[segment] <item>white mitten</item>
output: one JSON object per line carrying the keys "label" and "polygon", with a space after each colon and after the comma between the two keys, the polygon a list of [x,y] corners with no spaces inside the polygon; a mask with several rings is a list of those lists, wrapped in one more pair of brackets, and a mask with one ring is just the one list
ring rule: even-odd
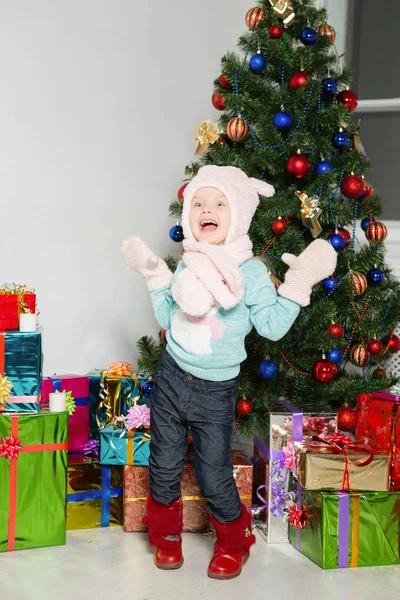
{"label": "white mitten", "polygon": [[154,254],[144,241],[138,237],[134,236],[123,242],[121,250],[125,263],[130,267],[145,277],[148,287],[150,291],[156,290],[170,285],[172,277],[172,273],[165,262]]}
{"label": "white mitten", "polygon": [[332,274],[336,268],[337,258],[337,253],[329,242],[320,239],[316,239],[297,257],[294,255],[286,253],[282,255],[282,260],[290,267],[285,275],[284,283],[278,289],[279,294],[303,306],[309,305],[312,287],[316,284]]}

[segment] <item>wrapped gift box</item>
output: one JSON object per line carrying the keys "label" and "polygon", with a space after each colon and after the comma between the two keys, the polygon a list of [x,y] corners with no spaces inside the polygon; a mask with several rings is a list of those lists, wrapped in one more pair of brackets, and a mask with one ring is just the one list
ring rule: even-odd
{"label": "wrapped gift box", "polygon": [[[142,524],[142,519],[146,512],[145,506],[146,498],[150,492],[149,485],[149,472],[147,467],[124,466],[124,531],[131,532],[146,531],[146,527]],[[186,461],[181,480],[181,488],[183,503],[183,531],[188,532],[205,532],[211,529],[211,521],[208,513],[206,501],[201,497],[201,493],[194,474],[194,463]],[[233,466],[236,483],[242,503],[251,508],[252,503],[252,465],[241,451],[234,450],[231,454],[231,461]]]}
{"label": "wrapped gift box", "polygon": [[68,413],[57,413],[44,412],[34,415],[0,415],[0,551],[7,551],[65,544],[66,532],[65,514],[68,436]]}
{"label": "wrapped gift box", "polygon": [[356,432],[356,436],[367,438],[371,447],[377,450],[382,450],[393,451],[392,464],[392,490],[400,490],[400,419],[398,413],[400,406],[400,396],[390,393],[390,391],[384,391],[371,394],[362,394],[357,397],[357,406],[359,413],[359,417]]}
{"label": "wrapped gift box", "polygon": [[42,357],[41,344],[41,331],[27,333],[16,331],[0,332],[0,385],[3,390],[7,386],[10,394],[8,399],[4,394],[0,394],[0,412],[15,412],[36,413],[40,411],[40,394]]}
{"label": "wrapped gift box", "polygon": [[123,519],[123,472],[121,466],[101,466],[95,458],[79,455],[69,455],[68,460],[67,514],[67,530],[84,529],[122,525]]}
{"label": "wrapped gift box", "polygon": [[258,519],[267,524],[267,542],[288,542],[288,524],[283,518],[282,508],[279,497],[275,494],[277,489],[283,496],[287,493],[289,482],[289,470],[281,467],[285,458],[281,450],[289,444],[301,444],[309,437],[318,435],[324,437],[336,431],[336,413],[317,412],[315,407],[308,407],[304,412],[285,400],[281,400],[270,412],[270,429],[269,444],[260,440],[255,439],[255,458],[257,462],[257,467],[255,471],[255,491],[268,502],[268,508],[261,506],[259,497],[255,497],[255,501],[263,511],[258,515]]}
{"label": "wrapped gift box", "polygon": [[132,430],[121,429],[115,426],[109,426],[100,430],[100,463],[103,465],[125,465],[148,466],[150,453],[150,435],[148,429]]}
{"label": "wrapped gift box", "polygon": [[[147,381],[147,377],[135,376],[120,377],[114,376],[107,376],[107,370],[94,370],[88,373],[89,383],[90,411],[90,437],[93,439],[99,439],[99,430],[111,423],[111,419],[116,416],[126,415],[127,411],[132,405],[134,399],[140,396],[140,389],[142,384]],[[104,396],[108,409],[104,406],[104,402],[101,397]]]}
{"label": "wrapped gift box", "polygon": [[328,491],[303,491],[298,501],[298,505],[303,515],[303,528],[299,530],[290,525],[290,542],[302,553],[324,569],[344,568],[362,566],[374,566],[396,564],[400,562],[399,550],[400,516],[400,494],[395,492],[373,492],[351,493]]}
{"label": "wrapped gift box", "polygon": [[17,287],[15,292],[10,291],[6,288],[0,288],[0,331],[19,330],[19,318],[20,312],[26,311],[32,313],[36,313],[36,297],[35,293],[21,292],[17,291],[20,289],[22,290],[24,286],[20,287]]}
{"label": "wrapped gift box", "polygon": [[76,407],[74,412],[69,419],[69,453],[81,453],[85,445],[89,439],[89,381],[87,376],[71,375],[56,375],[52,377],[44,377],[42,381],[41,392],[41,404],[42,408],[48,407],[49,394],[56,391],[65,392],[71,392]]}
{"label": "wrapped gift box", "polygon": [[298,478],[302,487],[307,490],[332,489],[344,489],[347,477],[344,481],[345,469],[347,468],[349,486],[351,490],[380,491],[390,491],[390,476],[391,462],[389,452],[382,451],[378,454],[371,455],[370,451],[361,454],[357,449],[348,449],[348,462],[347,467],[344,453],[335,453],[329,448],[322,450],[317,448],[312,451],[308,450],[300,455],[298,471]]}

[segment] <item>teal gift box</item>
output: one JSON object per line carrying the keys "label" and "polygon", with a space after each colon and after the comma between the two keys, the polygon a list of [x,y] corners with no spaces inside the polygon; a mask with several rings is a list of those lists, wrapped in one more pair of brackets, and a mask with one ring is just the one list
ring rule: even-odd
{"label": "teal gift box", "polygon": [[2,331],[0,335],[0,392],[0,412],[36,413],[40,412],[40,395],[42,360],[41,332]]}
{"label": "teal gift box", "polygon": [[118,428],[114,426],[109,426],[100,430],[100,464],[105,465],[124,465],[149,466],[150,444],[150,437],[149,430],[145,428],[128,430]]}

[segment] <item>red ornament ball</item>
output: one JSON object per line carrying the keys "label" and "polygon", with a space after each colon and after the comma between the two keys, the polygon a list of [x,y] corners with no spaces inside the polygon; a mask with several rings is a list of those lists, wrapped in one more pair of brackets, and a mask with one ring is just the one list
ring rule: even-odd
{"label": "red ornament ball", "polygon": [[324,23],[318,28],[317,33],[320,35],[325,35],[329,37],[331,42],[333,43],[335,41],[336,37],[336,33],[333,27],[326,23]]}
{"label": "red ornament ball", "polygon": [[269,33],[269,37],[272,39],[277,39],[281,38],[283,34],[283,30],[281,26],[276,24],[275,24],[271,26],[268,31]]}
{"label": "red ornament ball", "polygon": [[367,280],[365,276],[361,273],[356,271],[352,271],[350,274],[350,281],[353,291],[354,295],[360,295],[364,293],[367,288]]}
{"label": "red ornament ball", "polygon": [[309,159],[304,155],[298,153],[289,158],[287,165],[287,170],[290,175],[294,176],[299,179],[304,177],[310,169],[311,165]]}
{"label": "red ornament ball", "polygon": [[351,350],[350,355],[350,359],[352,363],[356,366],[360,367],[364,367],[368,363],[370,358],[370,354],[365,344],[356,344]]}
{"label": "red ornament ball", "polygon": [[364,185],[364,190],[363,199],[366,199],[370,197],[374,194],[374,188],[369,184],[365,182]]}
{"label": "red ornament ball", "polygon": [[398,336],[394,334],[392,334],[389,339],[388,344],[388,349],[389,349],[391,353],[395,353],[399,351],[400,349],[400,340]]}
{"label": "red ornament ball", "polygon": [[347,432],[351,432],[355,430],[358,420],[358,415],[357,411],[350,407],[345,405],[339,408],[337,412],[337,425],[339,430]]}
{"label": "red ornament ball", "polygon": [[218,78],[218,82],[221,87],[225,88],[225,89],[230,87],[230,83],[227,77],[223,74],[221,74]]}
{"label": "red ornament ball", "polygon": [[247,25],[251,30],[255,30],[259,25],[264,18],[265,14],[263,9],[259,7],[255,7],[248,10],[246,14],[245,20]]}
{"label": "red ornament ball", "polygon": [[373,373],[373,377],[385,377],[387,376],[386,371],[382,368],[376,368]]}
{"label": "red ornament ball", "polygon": [[303,87],[307,84],[310,79],[310,74],[305,71],[297,71],[292,75],[290,79],[289,84],[292,89],[295,89]]}
{"label": "red ornament ball", "polygon": [[212,103],[215,109],[216,108],[218,110],[223,110],[225,105],[225,98],[219,94],[215,93],[213,93],[212,96]]}
{"label": "red ornament ball", "polygon": [[339,338],[343,336],[344,330],[344,329],[341,324],[335,323],[333,323],[329,325],[328,330],[328,334],[335,338]]}
{"label": "red ornament ball", "polygon": [[253,409],[253,403],[249,400],[245,398],[243,398],[237,402],[236,407],[238,414],[243,415],[247,415],[251,413]]}
{"label": "red ornament ball", "polygon": [[373,340],[370,340],[367,347],[369,352],[372,354],[379,354],[381,353],[383,348],[383,344],[379,340],[375,339],[371,339]]}
{"label": "red ornament ball", "polygon": [[352,174],[345,177],[342,182],[341,187],[342,192],[347,198],[352,199],[357,199],[361,197],[364,193],[364,180],[360,177]]}
{"label": "red ornament ball", "polygon": [[372,221],[365,230],[365,234],[367,239],[372,242],[381,242],[385,240],[387,236],[387,228],[382,222],[376,221]]}
{"label": "red ornament ball", "polygon": [[226,134],[231,140],[235,142],[239,142],[244,140],[248,137],[249,133],[249,129],[247,124],[245,120],[240,117],[235,117],[229,121],[226,127]]}
{"label": "red ornament ball", "polygon": [[355,93],[351,90],[344,90],[336,96],[336,100],[340,103],[346,106],[347,108],[350,112],[354,111],[357,106],[358,102],[358,99]]}
{"label": "red ornament ball", "polygon": [[166,336],[167,332],[165,329],[161,329],[161,336],[164,342],[168,341],[167,340]]}
{"label": "red ornament ball", "polygon": [[271,226],[272,230],[275,235],[280,235],[285,232],[288,226],[288,220],[284,218],[278,217],[277,219],[273,221]]}
{"label": "red ornament ball", "polygon": [[337,373],[337,366],[333,363],[325,359],[316,362],[313,368],[313,374],[317,381],[324,383],[330,383],[335,377]]}
{"label": "red ornament ball", "polygon": [[178,189],[177,196],[178,200],[182,202],[183,202],[184,198],[184,191],[188,184],[189,183],[185,183]]}

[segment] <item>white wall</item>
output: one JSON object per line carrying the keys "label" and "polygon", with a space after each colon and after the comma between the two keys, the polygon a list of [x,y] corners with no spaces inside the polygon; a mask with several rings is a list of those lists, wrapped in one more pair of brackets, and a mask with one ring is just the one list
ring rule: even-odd
{"label": "white wall", "polygon": [[204,118],[217,115],[210,103],[214,77],[218,76],[221,55],[234,48],[239,35],[246,29],[244,18],[249,0],[204,0],[200,3],[178,0],[142,2],[127,0],[15,0],[1,3],[0,34],[0,190],[1,222],[0,249],[0,281],[17,281],[36,288],[44,331],[45,373],[83,371],[119,360],[136,360],[135,342],[140,336],[157,332],[144,282],[123,264],[119,252],[121,241],[133,233],[142,235],[161,256],[178,249],[169,239],[168,232],[174,221],[168,217],[168,207],[182,179],[184,166],[193,159],[192,128]]}

